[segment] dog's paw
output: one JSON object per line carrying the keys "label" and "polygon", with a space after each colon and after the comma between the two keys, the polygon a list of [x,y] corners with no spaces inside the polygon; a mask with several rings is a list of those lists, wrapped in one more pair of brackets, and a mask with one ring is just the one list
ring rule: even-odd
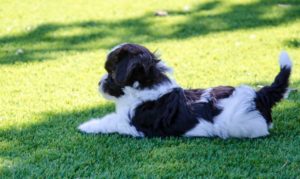
{"label": "dog's paw", "polygon": [[88,133],[97,133],[101,132],[101,127],[100,120],[96,119],[92,119],[92,120],[86,122],[78,126],[78,128],[81,132]]}

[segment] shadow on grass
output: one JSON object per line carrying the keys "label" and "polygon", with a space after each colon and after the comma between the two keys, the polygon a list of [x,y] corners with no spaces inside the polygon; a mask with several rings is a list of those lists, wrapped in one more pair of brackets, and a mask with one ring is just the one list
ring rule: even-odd
{"label": "shadow on grass", "polygon": [[[300,16],[300,4],[296,1],[286,1],[286,4],[278,4],[283,1],[275,0],[267,1],[259,0],[248,4],[238,4],[232,5],[224,12],[209,14],[204,14],[221,6],[223,1],[216,1],[197,4],[190,12],[174,11],[170,11],[170,16],[163,18],[171,18],[178,15],[186,16],[186,20],[177,24],[167,25],[158,20],[161,17],[156,17],[151,14],[146,14],[139,17],[115,21],[88,21],[69,23],[49,23],[40,25],[25,33],[17,35],[1,37],[0,44],[3,48],[3,52],[0,56],[0,64],[4,65],[8,65],[20,62],[41,61],[50,59],[55,57],[56,53],[71,51],[87,51],[97,49],[107,49],[119,43],[126,42],[143,43],[174,39],[182,39],[214,33],[244,29],[257,28],[272,26],[276,26],[297,20]],[[15,54],[18,49],[22,49],[24,53]],[[276,12],[269,9],[276,8]],[[267,18],[269,14],[275,16]]]}
{"label": "shadow on grass", "polygon": [[[296,160],[298,150],[295,146],[300,146],[299,131],[300,96],[298,92],[291,97],[295,101],[286,101],[285,107],[277,106],[273,113],[275,127],[268,138],[252,139],[235,139],[223,140],[219,139],[197,138],[192,139],[184,138],[176,138],[162,139],[158,138],[148,139],[138,139],[115,134],[109,135],[87,135],[81,133],[75,128],[81,123],[91,118],[100,117],[114,110],[113,105],[99,106],[83,110],[60,113],[47,113],[41,114],[40,122],[23,128],[11,128],[0,131],[0,141],[6,145],[0,147],[0,159],[6,160],[10,165],[0,167],[0,176],[21,178],[25,176],[36,177],[44,176],[51,177],[107,177],[157,176],[196,176],[200,174],[227,176],[251,176],[254,169],[259,173],[264,170],[269,176],[281,174],[279,169],[288,159],[289,165],[285,167],[284,172],[288,171],[295,175],[294,169],[300,167]],[[252,166],[251,171],[248,166]],[[237,169],[241,172],[236,173]]]}
{"label": "shadow on grass", "polygon": [[283,44],[288,47],[293,48],[300,48],[300,39],[293,39],[289,40],[284,41],[284,43]]}

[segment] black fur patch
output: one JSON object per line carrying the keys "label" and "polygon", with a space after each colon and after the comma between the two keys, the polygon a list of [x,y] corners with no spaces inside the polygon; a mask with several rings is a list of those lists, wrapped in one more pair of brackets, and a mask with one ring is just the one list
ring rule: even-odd
{"label": "black fur patch", "polygon": [[138,131],[143,132],[146,136],[150,137],[161,136],[159,137],[174,136],[180,136],[186,132],[194,127],[198,122],[190,107],[186,102],[184,95],[183,90],[179,88],[175,88],[173,91],[164,95],[156,101],[148,101],[144,103],[136,108],[134,117],[132,119],[132,125],[134,125]]}
{"label": "black fur patch", "polygon": [[214,87],[211,92],[212,96],[218,100],[220,99],[227,98],[232,94],[235,88],[230,86],[217,86],[219,87]]}

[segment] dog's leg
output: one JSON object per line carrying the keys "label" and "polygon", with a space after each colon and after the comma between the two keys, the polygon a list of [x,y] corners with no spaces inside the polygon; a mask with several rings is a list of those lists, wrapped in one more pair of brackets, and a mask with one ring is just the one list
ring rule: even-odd
{"label": "dog's leg", "polygon": [[143,136],[142,132],[138,132],[134,126],[130,125],[128,121],[117,114],[116,113],[112,113],[105,116],[101,119],[97,118],[96,119],[92,119],[82,124],[78,127],[79,130],[85,133],[95,133],[93,134],[100,133],[116,133],[134,136],[137,137]]}

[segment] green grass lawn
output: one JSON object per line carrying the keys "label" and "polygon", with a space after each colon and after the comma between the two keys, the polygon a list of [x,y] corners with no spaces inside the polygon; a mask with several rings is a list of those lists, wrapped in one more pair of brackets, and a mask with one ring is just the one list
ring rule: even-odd
{"label": "green grass lawn", "polygon": [[[288,51],[294,62],[291,84],[292,88],[300,88],[300,0],[239,0],[225,1],[191,0],[177,1],[169,0],[159,1],[155,0],[139,1],[134,0],[88,1],[6,0],[0,0],[0,178],[53,178],[98,177],[155,178],[161,176],[168,178],[205,176],[210,177],[224,177],[295,178],[300,176],[300,93],[294,93],[287,99],[273,109],[274,126],[269,137],[254,139],[233,139],[223,140],[219,139],[197,138],[138,139],[119,135],[86,135],[78,132],[76,126],[92,117],[100,117],[114,110],[113,104],[104,100],[97,92],[97,84],[101,76],[105,72],[103,66],[107,51],[116,44],[124,42],[132,42],[144,45],[151,49],[160,51],[165,62],[174,68],[174,76],[180,85],[188,88],[248,84],[254,87],[271,83],[279,69],[278,55],[282,49]],[[156,10],[167,10],[170,16],[158,17],[153,15]],[[190,9],[187,13],[182,9],[188,5]]]}

